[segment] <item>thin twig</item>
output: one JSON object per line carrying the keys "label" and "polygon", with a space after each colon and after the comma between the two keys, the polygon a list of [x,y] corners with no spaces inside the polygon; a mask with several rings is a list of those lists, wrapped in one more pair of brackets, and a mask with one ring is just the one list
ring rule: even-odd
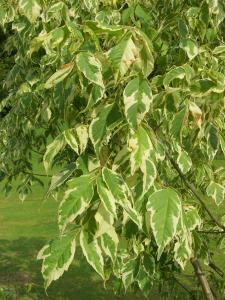
{"label": "thin twig", "polygon": [[196,298],[193,294],[191,290],[189,290],[189,288],[182,283],[175,277],[174,278],[178,285],[180,285],[188,294],[189,292],[189,294],[191,297],[191,299],[195,300]]}
{"label": "thin twig", "polygon": [[46,177],[52,177],[52,175],[43,174],[33,173],[25,171],[22,171],[22,173],[29,175],[35,176]]}
{"label": "thin twig", "polygon": [[198,278],[202,288],[205,298],[205,299],[210,300],[215,300],[215,299],[206,277],[205,276],[200,265],[200,264],[196,258],[191,258],[191,263],[195,271],[195,273]]}
{"label": "thin twig", "polygon": [[195,232],[206,234],[225,234],[225,230],[223,231],[206,231],[198,230]]}
{"label": "thin twig", "polygon": [[212,262],[210,262],[209,265],[209,267],[213,269],[221,278],[224,278],[224,272],[217,266]]}

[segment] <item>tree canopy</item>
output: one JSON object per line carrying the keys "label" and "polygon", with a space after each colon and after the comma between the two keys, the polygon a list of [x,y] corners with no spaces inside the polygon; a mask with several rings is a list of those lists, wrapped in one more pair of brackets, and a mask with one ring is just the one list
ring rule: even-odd
{"label": "tree canopy", "polygon": [[[195,269],[199,267],[199,259],[212,269],[209,276],[212,291],[208,291],[208,299],[213,296],[224,297],[222,274],[213,261],[213,255],[224,249],[225,219],[224,215],[225,175],[225,105],[225,2],[221,0],[80,0],[0,0],[0,175],[6,195],[12,189],[14,181],[20,179],[18,191],[21,200],[25,200],[34,183],[42,184],[43,175],[50,179],[46,197],[55,196],[59,202],[58,217],[59,235],[43,247],[38,256],[43,262],[42,271],[46,288],[63,274],[76,256],[75,249],[79,244],[88,262],[106,283],[112,280],[120,290],[140,290],[147,296],[153,287],[159,287],[162,293],[181,284],[177,279],[190,261]],[[47,174],[37,174],[33,166],[34,152],[39,155]],[[192,297],[199,295],[199,291],[193,290]]]}

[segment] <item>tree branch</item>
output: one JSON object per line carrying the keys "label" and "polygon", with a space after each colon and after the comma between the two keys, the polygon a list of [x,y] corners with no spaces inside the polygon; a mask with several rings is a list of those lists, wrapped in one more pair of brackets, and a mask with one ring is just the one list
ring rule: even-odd
{"label": "tree branch", "polygon": [[197,259],[195,258],[191,258],[191,263],[195,271],[195,273],[198,278],[202,288],[203,292],[205,296],[205,299],[210,300],[215,300],[214,296],[213,295],[212,291],[206,278]]}
{"label": "tree branch", "polygon": [[36,176],[45,177],[52,177],[52,175],[42,174],[34,173],[23,171],[21,172],[28,175]]}
{"label": "tree branch", "polygon": [[212,262],[210,262],[209,265],[209,267],[213,269],[221,278],[224,278],[224,272]]}
{"label": "tree branch", "polygon": [[173,167],[174,167],[181,178],[186,186],[187,187],[188,187],[190,191],[191,191],[201,204],[204,209],[215,224],[219,227],[225,231],[225,226],[220,223],[213,215],[204,202],[204,196],[198,192],[194,185],[188,182],[188,181],[185,176],[180,169],[176,162],[170,156],[167,151],[166,154]]}
{"label": "tree branch", "polygon": [[195,232],[206,234],[225,234],[225,230],[223,231],[206,231],[198,230]]}
{"label": "tree branch", "polygon": [[179,281],[176,277],[173,277],[173,278],[177,283],[179,285],[191,296],[191,299],[195,300],[196,298],[193,294],[191,290],[185,285]]}

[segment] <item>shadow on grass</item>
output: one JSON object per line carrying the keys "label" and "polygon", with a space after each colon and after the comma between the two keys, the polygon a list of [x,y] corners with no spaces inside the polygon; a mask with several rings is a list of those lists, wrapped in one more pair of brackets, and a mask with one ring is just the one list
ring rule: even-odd
{"label": "shadow on grass", "polygon": [[47,299],[54,300],[113,300],[121,299],[132,300],[144,299],[134,295],[128,295],[119,297],[114,294],[112,290],[105,290],[100,279],[89,266],[79,251],[75,254],[77,258],[68,271],[57,281],[52,284],[48,290],[48,297],[46,294],[43,287],[43,280],[41,274],[41,262],[37,261],[36,258],[38,252],[45,243],[45,239],[29,238],[21,238],[13,241],[5,240],[0,240],[0,299],[8,300],[15,299],[32,299],[43,300]]}

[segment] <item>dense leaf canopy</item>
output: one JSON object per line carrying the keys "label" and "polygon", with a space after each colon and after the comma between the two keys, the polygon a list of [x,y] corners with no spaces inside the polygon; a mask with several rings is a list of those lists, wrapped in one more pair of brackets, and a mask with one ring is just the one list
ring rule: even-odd
{"label": "dense leaf canopy", "polygon": [[[213,254],[224,247],[223,235],[225,228],[223,213],[225,197],[225,165],[223,161],[225,153],[225,2],[221,0],[80,0],[0,0],[0,175],[6,194],[11,190],[14,180],[20,179],[18,190],[21,200],[25,199],[35,181],[42,185],[41,174],[36,174],[33,164],[35,153],[39,155],[50,181],[46,197],[58,195],[59,205],[58,221],[60,234],[42,249],[38,257],[44,261],[42,270],[47,287],[67,270],[73,259],[76,245],[80,245],[88,262],[105,281],[112,280],[122,282],[124,289],[140,289],[147,296],[153,286],[159,286],[163,291],[177,284],[177,278],[191,258],[201,259],[209,266],[213,264]],[[210,273],[219,300],[223,298],[223,285],[215,273]],[[215,232],[214,244],[210,244],[207,232]]]}

